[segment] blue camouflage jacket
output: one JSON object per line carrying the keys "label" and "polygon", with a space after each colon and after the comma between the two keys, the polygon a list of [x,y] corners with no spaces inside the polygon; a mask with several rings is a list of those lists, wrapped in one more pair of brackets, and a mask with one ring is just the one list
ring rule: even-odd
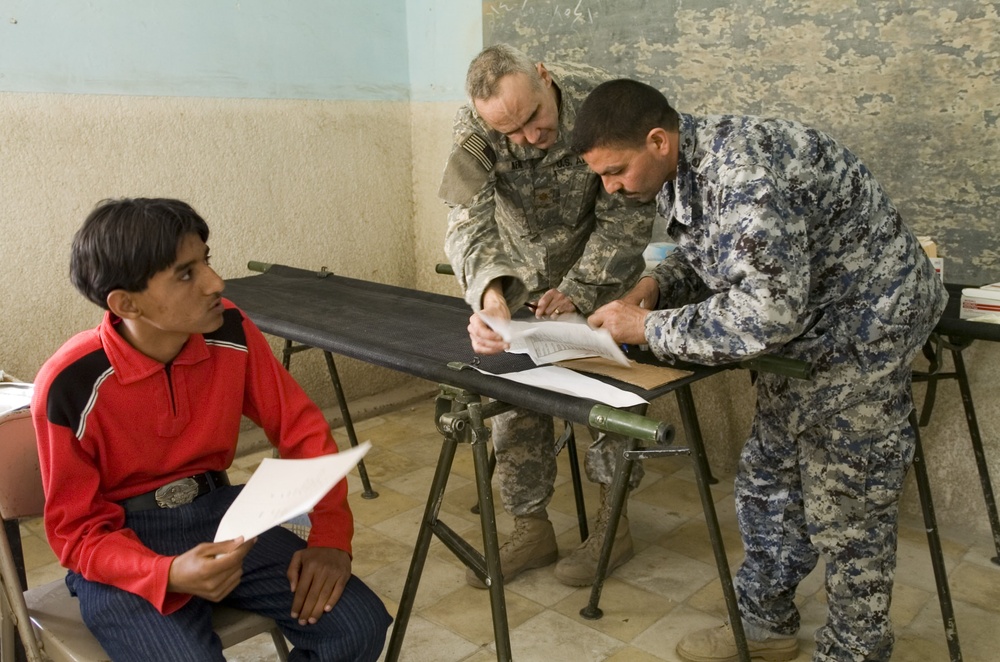
{"label": "blue camouflage jacket", "polygon": [[659,310],[647,315],[645,335],[656,355],[715,365],[767,353],[812,360],[817,356],[817,343],[825,343],[825,355],[859,345],[878,347],[872,357],[900,354],[923,342],[943,310],[947,295],[927,256],[878,182],[858,158],[826,134],[791,121],[735,116],[680,116],[677,177],[664,185],[657,197],[657,212],[667,220],[667,232],[678,248],[652,271],[660,289]]}

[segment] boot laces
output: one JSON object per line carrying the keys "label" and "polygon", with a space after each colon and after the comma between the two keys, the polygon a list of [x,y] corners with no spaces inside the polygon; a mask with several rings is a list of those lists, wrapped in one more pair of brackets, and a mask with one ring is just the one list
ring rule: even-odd
{"label": "boot laces", "polygon": [[[595,559],[599,557],[605,536],[608,529],[612,507],[610,489],[606,493],[602,493],[601,505],[598,511],[598,517],[594,524],[594,530],[590,534],[585,542],[581,544],[588,554]],[[617,537],[622,526],[622,522],[620,518],[618,525]],[[626,516],[624,507],[621,514],[622,519]]]}
{"label": "boot laces", "polygon": [[509,539],[504,543],[503,547],[516,545],[524,541],[528,537],[529,523],[527,518],[515,518],[515,527]]}

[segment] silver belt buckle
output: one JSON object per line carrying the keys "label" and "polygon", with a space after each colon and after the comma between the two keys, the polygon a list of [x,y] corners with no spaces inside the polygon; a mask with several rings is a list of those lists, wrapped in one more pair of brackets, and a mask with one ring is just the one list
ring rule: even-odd
{"label": "silver belt buckle", "polygon": [[173,508],[190,503],[198,496],[199,490],[198,484],[194,478],[189,477],[174,481],[162,486],[156,490],[154,495],[157,505],[161,508]]}

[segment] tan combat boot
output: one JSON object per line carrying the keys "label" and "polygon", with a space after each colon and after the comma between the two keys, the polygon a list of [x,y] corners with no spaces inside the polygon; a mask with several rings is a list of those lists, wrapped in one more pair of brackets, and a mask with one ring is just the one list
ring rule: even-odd
{"label": "tan combat boot", "polygon": [[[553,527],[545,511],[540,513],[522,517],[515,517],[515,527],[511,537],[499,548],[500,564],[504,582],[509,582],[525,570],[541,567],[554,563],[558,558],[558,549]],[[477,588],[487,588],[471,569],[466,570],[466,579],[468,584]]]}
{"label": "tan combat boot", "polygon": [[[739,658],[738,651],[731,626],[727,623],[720,626],[697,631],[684,636],[676,647],[677,655],[687,662],[738,662]],[[748,649],[751,657],[769,662],[785,662],[796,659],[799,652],[799,645],[796,637],[775,635],[762,640],[747,639]]]}
{"label": "tan combat boot", "polygon": [[[601,485],[601,501],[597,521],[587,540],[578,546],[574,552],[559,562],[555,569],[555,577],[564,584],[572,586],[587,586],[593,584],[596,578],[598,562],[610,517],[612,496],[610,486]],[[633,557],[634,553],[627,515],[627,498],[623,505],[608,565],[607,575]]]}

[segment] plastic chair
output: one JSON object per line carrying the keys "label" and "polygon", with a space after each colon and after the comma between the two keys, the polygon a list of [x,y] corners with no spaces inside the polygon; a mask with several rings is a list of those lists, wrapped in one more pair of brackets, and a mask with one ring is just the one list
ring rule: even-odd
{"label": "plastic chair", "polygon": [[[104,662],[111,659],[90,632],[81,618],[78,599],[71,596],[62,579],[26,590],[18,525],[18,519],[43,515],[44,499],[34,429],[27,409],[0,415],[0,515],[3,521],[3,532],[0,536],[0,581],[3,591],[0,601],[1,632],[0,659],[4,662],[15,659],[15,627],[29,662],[54,661]],[[288,659],[288,648],[282,633],[273,620],[253,613],[217,604],[213,612],[213,626],[225,649],[261,633],[270,633],[278,656],[283,662]]]}

